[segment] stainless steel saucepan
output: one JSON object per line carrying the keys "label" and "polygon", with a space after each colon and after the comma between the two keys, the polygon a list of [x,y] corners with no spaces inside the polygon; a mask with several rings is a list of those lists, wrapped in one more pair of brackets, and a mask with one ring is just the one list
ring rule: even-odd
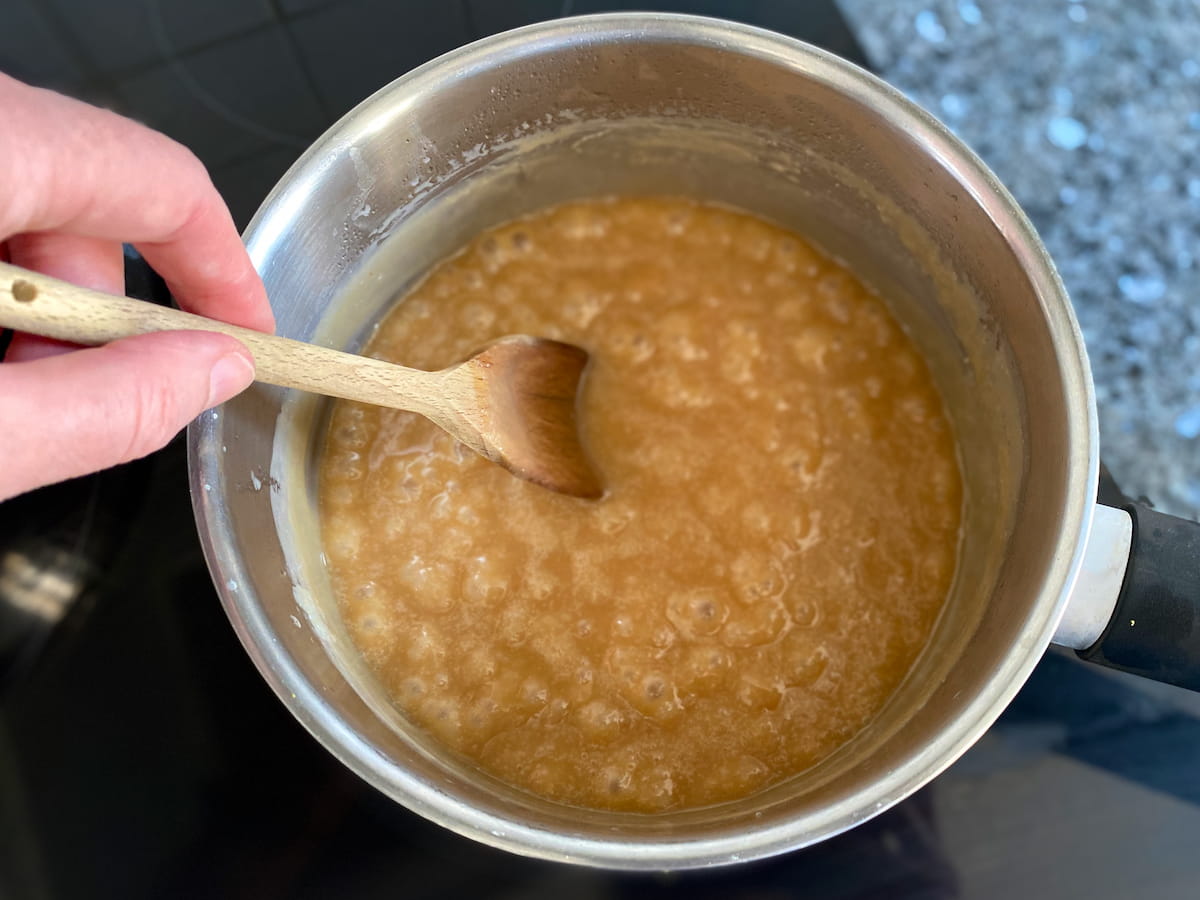
{"label": "stainless steel saucepan", "polygon": [[821,841],[871,817],[916,791],[959,757],[997,718],[1052,641],[1069,645],[1097,660],[1199,688],[1200,527],[1135,507],[1116,509],[1096,505],[1099,458],[1093,391],[1082,339],[1060,279],[1025,215],[982,163],[934,119],[878,79],[820,50],[766,31],[689,16],[625,14],[558,20],[493,37],[440,57],[380,90],[337,123],[288,172],[252,221],[245,238],[275,306],[280,334],[345,348],[360,347],[373,323],[421,273],[481,229],[547,205],[590,195],[649,192],[690,195],[741,207],[810,236],[884,295],[932,364],[961,440],[967,494],[959,569],[951,596],[928,647],[897,694],[860,735],[815,768],[743,801],[677,813],[638,815],[581,810],[537,798],[493,779],[439,748],[389,704],[355,653],[333,609],[316,517],[314,466],[325,409],[316,401],[261,384],[198,421],[190,432],[192,487],[198,524],[218,590],[239,635],[267,681],[312,734],[362,777],[404,805],[466,836],[532,856],[631,869],[698,867],[758,858]]}

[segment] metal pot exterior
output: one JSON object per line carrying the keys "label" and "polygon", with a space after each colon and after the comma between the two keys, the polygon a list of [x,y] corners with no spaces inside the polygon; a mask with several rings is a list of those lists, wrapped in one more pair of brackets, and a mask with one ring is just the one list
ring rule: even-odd
{"label": "metal pot exterior", "polygon": [[930,360],[960,438],[967,496],[956,586],[928,648],[894,698],[862,733],[816,768],[737,803],[655,816],[570,809],[506,786],[437,748],[389,705],[354,653],[333,609],[320,551],[313,474],[324,405],[261,384],[196,422],[189,436],[195,513],[215,582],[231,620],[265,678],[304,725],[341,760],[393,799],[460,833],[526,855],[620,868],[663,869],[716,865],[775,854],[828,838],[888,808],[932,779],[982,735],[1022,684],[1050,641],[1079,570],[1092,515],[1098,466],[1095,410],[1083,343],[1062,286],[1030,224],[991,173],[935,120],[871,75],[810,46],[754,28],[686,16],[619,14],[552,21],[490,38],[430,62],[379,91],[334,126],[290,170],[251,223],[245,238],[275,306],[280,334],[348,348],[359,347],[380,315],[422,272],[482,228],[556,202],[603,193],[682,193],[740,207],[800,231],[851,266],[883,295]]}

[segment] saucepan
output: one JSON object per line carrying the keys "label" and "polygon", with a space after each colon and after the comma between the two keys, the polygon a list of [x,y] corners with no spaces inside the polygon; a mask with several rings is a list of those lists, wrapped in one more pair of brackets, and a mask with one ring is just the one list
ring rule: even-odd
{"label": "saucepan", "polygon": [[644,193],[689,195],[747,210],[802,233],[847,264],[884,297],[931,364],[959,437],[966,494],[957,578],[931,640],[898,691],[868,726],[831,757],[798,776],[735,803],[653,815],[575,809],[518,791],[454,757],[404,720],[363,667],[335,613],[321,549],[314,474],[325,408],[319,401],[260,384],[196,422],[189,433],[192,490],[199,529],[219,594],[238,634],[266,680],[313,735],[361,777],[409,808],[464,835],[522,854],[629,870],[700,867],[758,858],[819,842],[868,819],[913,793],[952,763],[993,723],[1052,642],[1076,648],[1085,658],[1200,689],[1200,527],[1139,506],[1109,507],[1096,504],[1099,458],[1096,410],[1084,345],[1062,283],[1028,220],[992,173],[936,120],[875,77],[818,49],[766,31],[703,18],[654,14],[621,14],[558,20],[495,36],[447,54],[388,85],[345,116],[299,159],[266,200],[245,234],[250,253],[265,281],[283,335],[342,348],[359,349],[385,310],[434,263],[489,226],[574,197]]}

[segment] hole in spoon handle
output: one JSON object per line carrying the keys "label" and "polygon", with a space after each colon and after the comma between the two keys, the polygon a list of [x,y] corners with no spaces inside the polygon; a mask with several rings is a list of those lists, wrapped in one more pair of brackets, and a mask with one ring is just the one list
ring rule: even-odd
{"label": "hole in spoon handle", "polygon": [[27,280],[19,279],[13,282],[11,290],[13,296],[16,301],[24,303],[31,302],[36,299],[38,292],[37,286]]}

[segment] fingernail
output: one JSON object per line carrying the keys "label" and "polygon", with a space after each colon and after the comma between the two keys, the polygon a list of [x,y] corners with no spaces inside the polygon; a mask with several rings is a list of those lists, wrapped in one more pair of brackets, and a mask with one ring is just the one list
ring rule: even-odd
{"label": "fingernail", "polygon": [[214,365],[210,374],[210,388],[208,400],[208,407],[214,406],[227,400],[239,393],[253,382],[255,373],[252,365],[243,354],[234,352],[225,354]]}

